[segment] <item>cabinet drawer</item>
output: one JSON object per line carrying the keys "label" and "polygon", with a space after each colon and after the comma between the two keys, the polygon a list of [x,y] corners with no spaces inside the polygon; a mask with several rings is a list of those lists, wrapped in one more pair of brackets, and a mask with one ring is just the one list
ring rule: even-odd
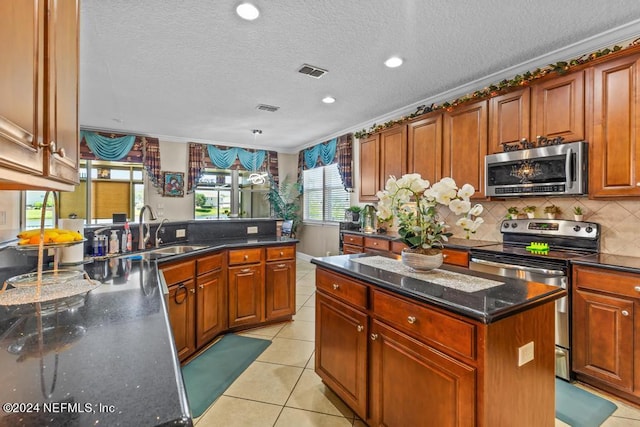
{"label": "cabinet drawer", "polygon": [[406,244],[400,241],[391,241],[391,251],[392,253],[400,255],[402,252],[402,250],[408,247]]}
{"label": "cabinet drawer", "polygon": [[343,254],[352,254],[361,253],[364,251],[363,250],[362,246],[357,246],[345,244],[343,246]]}
{"label": "cabinet drawer", "polygon": [[589,289],[599,291],[603,291],[635,298],[640,298],[640,275],[636,274],[596,268],[577,266],[574,268],[573,281],[578,289]]}
{"label": "cabinet drawer", "polygon": [[245,264],[256,263],[261,262],[262,258],[262,248],[251,248],[247,249],[229,250],[228,254],[229,256],[229,265]]}
{"label": "cabinet drawer", "polygon": [[467,251],[450,249],[443,249],[443,254],[444,260],[443,262],[447,264],[460,266],[465,267],[469,267],[469,255]]}
{"label": "cabinet drawer", "polygon": [[349,244],[353,245],[362,246],[364,241],[364,237],[359,235],[345,234],[343,234],[343,240],[344,244]]}
{"label": "cabinet drawer", "polygon": [[356,282],[352,279],[323,270],[318,269],[316,273],[316,288],[322,290],[338,299],[365,309],[367,308],[367,286]]}
{"label": "cabinet drawer", "polygon": [[295,258],[295,246],[281,246],[279,247],[266,247],[266,260],[269,261],[289,259]]}
{"label": "cabinet drawer", "polygon": [[390,241],[386,239],[377,238],[371,237],[364,237],[364,244],[365,248],[374,249],[380,251],[389,251],[390,247]]}
{"label": "cabinet drawer", "polygon": [[430,344],[438,344],[456,353],[472,359],[476,358],[475,341],[475,326],[423,306],[418,303],[412,303],[376,290],[372,293],[373,303],[373,310],[375,315],[387,323],[417,338]]}
{"label": "cabinet drawer", "polygon": [[195,260],[184,262],[162,266],[161,268],[166,284],[168,287],[185,281],[193,278],[195,269]]}
{"label": "cabinet drawer", "polygon": [[217,253],[212,255],[208,255],[197,260],[197,275],[199,275],[218,269],[222,268],[224,255],[223,253]]}

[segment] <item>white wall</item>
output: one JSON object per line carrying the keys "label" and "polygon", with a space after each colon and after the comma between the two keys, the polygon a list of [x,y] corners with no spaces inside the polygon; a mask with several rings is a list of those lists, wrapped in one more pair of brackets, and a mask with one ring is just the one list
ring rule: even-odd
{"label": "white wall", "polygon": [[0,241],[14,239],[20,227],[20,191],[0,191],[0,237]]}

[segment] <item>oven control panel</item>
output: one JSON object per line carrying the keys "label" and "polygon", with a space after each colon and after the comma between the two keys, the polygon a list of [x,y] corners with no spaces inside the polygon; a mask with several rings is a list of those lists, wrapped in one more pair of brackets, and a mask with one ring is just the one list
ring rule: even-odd
{"label": "oven control panel", "polygon": [[591,222],[550,219],[549,219],[517,219],[513,220],[503,220],[501,230],[502,234],[527,234],[539,236],[544,235],[563,237],[575,237],[580,238],[595,239],[599,238],[600,228],[598,224]]}

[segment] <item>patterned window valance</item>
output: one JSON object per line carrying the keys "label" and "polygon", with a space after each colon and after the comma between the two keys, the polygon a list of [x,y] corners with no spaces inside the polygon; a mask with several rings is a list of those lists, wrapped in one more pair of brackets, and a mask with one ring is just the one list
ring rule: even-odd
{"label": "patterned window valance", "polygon": [[319,144],[299,152],[298,166],[299,172],[298,182],[302,182],[302,171],[305,169],[311,169],[320,166],[336,163],[341,177],[343,185],[346,191],[353,191],[352,166],[353,153],[352,146],[353,134],[346,134],[327,142]]}
{"label": "patterned window valance", "polygon": [[225,149],[219,148],[214,145],[208,145],[207,149],[209,157],[215,166],[224,169],[229,169],[235,162],[238,159],[243,168],[250,171],[255,171],[261,168],[266,158],[266,150],[259,150],[251,151],[236,147],[232,147]]}

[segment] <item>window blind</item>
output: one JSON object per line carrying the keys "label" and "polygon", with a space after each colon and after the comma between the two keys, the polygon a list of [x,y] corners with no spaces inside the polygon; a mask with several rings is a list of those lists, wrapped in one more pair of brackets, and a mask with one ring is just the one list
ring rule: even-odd
{"label": "window blind", "polygon": [[344,220],[344,211],[350,204],[348,192],[344,190],[341,178],[336,163],[331,165],[305,170],[303,175],[304,183],[304,199],[303,220],[325,221],[330,222]]}

